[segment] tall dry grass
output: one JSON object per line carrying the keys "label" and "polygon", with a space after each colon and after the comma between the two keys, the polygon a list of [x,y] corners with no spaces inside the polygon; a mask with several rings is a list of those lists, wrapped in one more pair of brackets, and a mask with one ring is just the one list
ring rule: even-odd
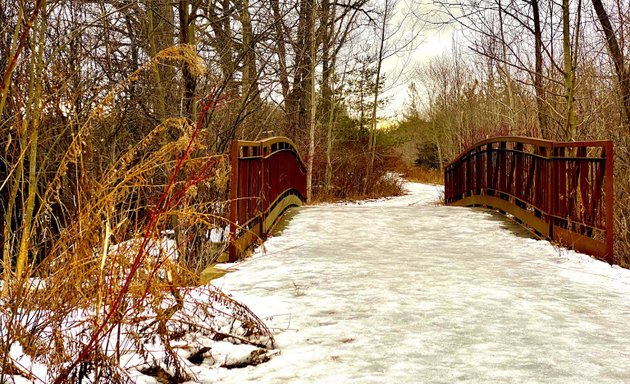
{"label": "tall dry grass", "polygon": [[[9,375],[17,374],[36,382],[129,382],[126,372],[120,367],[122,351],[129,347],[147,358],[148,364],[165,365],[175,374],[173,380],[191,379],[170,345],[186,330],[202,328],[201,332],[214,336],[231,337],[241,342],[273,344],[271,333],[250,310],[209,286],[203,300],[190,296],[190,285],[196,284],[197,272],[222,252],[221,245],[204,247],[210,231],[227,225],[224,212],[229,166],[223,155],[204,155],[204,146],[195,140],[209,116],[228,101],[218,91],[205,97],[196,123],[184,118],[165,119],[112,163],[101,168],[89,160],[89,154],[96,152],[93,132],[99,120],[104,120],[114,111],[117,97],[146,72],[151,72],[160,62],[183,63],[197,73],[203,73],[203,66],[191,46],[176,46],[164,50],[109,92],[82,124],[68,145],[48,186],[42,191],[38,208],[34,211],[28,259],[18,275],[10,264],[4,263],[2,295],[0,301],[0,383]],[[19,364],[15,358],[16,347],[32,360],[47,367],[48,375],[40,378]],[[167,356],[158,362],[143,350],[143,342],[154,336],[164,346]],[[69,173],[75,176],[74,208],[69,210],[62,200]],[[46,229],[56,217],[55,206],[67,217],[57,235]],[[35,246],[43,241],[37,236],[54,236],[43,255]],[[20,230],[14,230],[3,240],[14,245],[24,243],[17,240]],[[216,323],[217,312],[231,317],[222,323]],[[165,140],[165,132],[177,132],[177,140]],[[226,321],[232,325],[225,330]]]}
{"label": "tall dry grass", "polygon": [[398,170],[404,179],[414,182],[429,184],[444,184],[444,174],[442,170],[436,168],[432,168],[425,165],[402,165]]}

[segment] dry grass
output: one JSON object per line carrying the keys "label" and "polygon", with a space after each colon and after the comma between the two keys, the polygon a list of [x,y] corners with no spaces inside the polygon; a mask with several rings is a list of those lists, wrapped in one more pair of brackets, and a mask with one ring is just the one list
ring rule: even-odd
{"label": "dry grass", "polygon": [[316,157],[314,167],[314,193],[313,202],[352,201],[402,195],[404,192],[400,178],[391,177],[391,172],[395,173],[401,161],[398,155],[387,149],[378,148],[372,172],[368,178],[367,173],[368,164],[370,156],[364,143],[350,141],[345,143],[333,153],[333,168],[331,185],[326,188],[324,171],[326,167],[323,157]]}
{"label": "dry grass", "polygon": [[430,168],[426,166],[406,166],[400,170],[402,177],[410,181],[415,182],[429,184],[444,184],[444,174],[441,170],[434,168]]}
{"label": "dry grass", "polygon": [[[17,373],[36,382],[130,382],[120,365],[121,352],[128,346],[120,344],[120,332],[126,332],[126,340],[137,340],[134,346],[152,365],[151,356],[142,351],[142,341],[149,337],[158,338],[168,355],[158,362],[173,371],[178,381],[191,377],[182,368],[170,345],[181,331],[192,327],[190,313],[198,314],[207,334],[231,337],[240,342],[273,344],[273,338],[262,322],[246,308],[218,291],[209,288],[204,301],[191,297],[186,286],[196,282],[198,272],[223,250],[219,247],[205,247],[209,231],[226,225],[224,205],[230,162],[222,155],[202,155],[204,147],[195,141],[207,112],[221,105],[221,98],[216,94],[207,99],[196,124],[184,118],[166,119],[101,171],[84,155],[97,150],[90,134],[92,128],[112,110],[117,95],[136,80],[143,70],[149,70],[157,64],[153,60],[111,91],[89,116],[69,145],[34,217],[29,262],[22,275],[14,275],[6,267],[3,271],[3,289],[0,304],[0,382],[4,382],[6,374]],[[75,208],[62,210],[68,217],[67,223],[50,244],[41,260],[35,261],[39,234],[52,236],[45,230],[55,216],[54,206],[64,206],[61,196],[65,192],[68,169],[76,170]],[[153,59],[183,62],[201,71],[198,58],[189,46],[168,48]],[[30,359],[48,367],[49,378],[38,378],[21,368],[9,352],[18,345]],[[227,323],[238,323],[241,330],[232,332],[213,322],[218,312],[230,318]],[[164,140],[164,132],[178,131],[179,140]],[[6,241],[18,245],[16,230]]]}

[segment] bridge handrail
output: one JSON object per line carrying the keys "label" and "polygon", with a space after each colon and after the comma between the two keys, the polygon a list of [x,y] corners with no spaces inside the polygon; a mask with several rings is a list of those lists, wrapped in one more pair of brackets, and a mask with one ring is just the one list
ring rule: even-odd
{"label": "bridge handrail", "polygon": [[613,221],[613,142],[607,140],[572,142],[560,142],[524,137],[495,137],[478,142],[463,152],[445,168],[445,203],[451,205],[474,206],[486,206],[512,215],[519,221],[545,237],[612,263],[614,238]]}
{"label": "bridge handrail", "polygon": [[258,239],[265,237],[279,217],[288,207],[302,204],[306,195],[306,167],[294,143],[286,137],[273,137],[259,141],[236,140],[232,142],[231,157],[230,214],[229,260],[234,261]]}

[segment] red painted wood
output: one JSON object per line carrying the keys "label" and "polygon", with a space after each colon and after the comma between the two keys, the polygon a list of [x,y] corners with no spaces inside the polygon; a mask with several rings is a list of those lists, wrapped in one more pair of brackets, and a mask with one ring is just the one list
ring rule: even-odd
{"label": "red painted wood", "polygon": [[[230,244],[229,248],[230,260],[235,260],[240,252],[234,245],[237,239],[248,231],[252,231],[254,227],[262,231],[264,221],[269,211],[273,209],[276,201],[286,194],[290,193],[295,194],[304,201],[306,194],[306,168],[295,146],[288,138],[271,138],[265,140],[253,142],[245,141],[234,141],[232,145],[231,158],[232,169],[230,193]],[[264,237],[266,233],[254,233],[259,237]]]}
{"label": "red painted wood", "polygon": [[[547,223],[549,229],[546,235],[569,246],[574,246],[613,263],[613,145],[611,141],[572,142],[566,143],[520,137],[498,137],[485,140],[476,144],[461,154],[445,168],[445,198],[447,204],[454,204],[471,196],[485,196],[506,197],[526,212],[534,212],[535,216]],[[475,203],[485,200],[474,198]]]}

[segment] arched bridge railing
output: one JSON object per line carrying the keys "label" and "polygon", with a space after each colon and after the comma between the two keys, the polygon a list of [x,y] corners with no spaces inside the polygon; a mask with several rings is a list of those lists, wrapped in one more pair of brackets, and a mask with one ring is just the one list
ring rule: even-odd
{"label": "arched bridge railing", "polygon": [[613,257],[613,141],[567,142],[557,142],[521,137],[499,137],[481,141],[464,152],[445,168],[445,203],[451,205],[490,207],[512,215],[520,222],[532,228],[542,236],[612,263]]}
{"label": "arched bridge railing", "polygon": [[230,219],[230,229],[229,260],[233,261],[240,257],[243,251],[252,245],[257,239],[262,238],[268,233],[280,215],[289,207],[295,205],[301,205],[306,195],[306,168],[293,142],[285,137],[274,137],[260,141],[233,141],[231,153]]}

